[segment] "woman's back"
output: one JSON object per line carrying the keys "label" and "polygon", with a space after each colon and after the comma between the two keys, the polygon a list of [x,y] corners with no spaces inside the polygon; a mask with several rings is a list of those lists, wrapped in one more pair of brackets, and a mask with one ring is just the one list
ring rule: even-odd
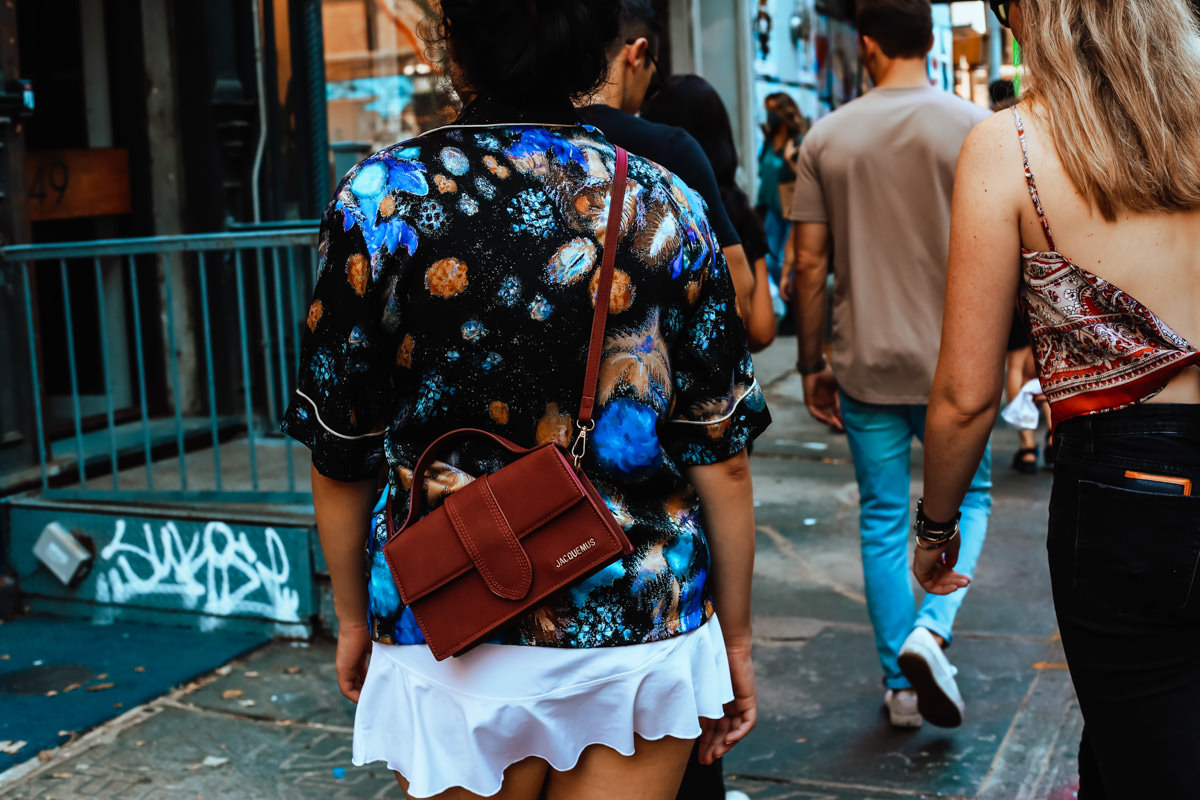
{"label": "woman's back", "polygon": [[[455,124],[382,151],[356,166],[343,182],[323,224],[322,270],[308,318],[307,361],[285,429],[303,441],[331,440],[321,452],[323,468],[352,479],[373,471],[380,440],[392,471],[398,522],[417,458],[433,438],[458,427],[482,428],[522,444],[570,444],[606,228],[615,149],[601,136],[578,125],[513,124],[513,111],[480,99]],[[708,552],[695,493],[683,475],[689,466],[725,460],[766,423],[766,411],[744,344],[728,275],[697,196],[672,174],[632,154],[599,380],[596,423],[583,465],[630,535],[637,551],[507,628],[505,642],[563,647],[597,647],[656,640],[695,629],[709,617],[704,580]],[[422,640],[416,621],[394,595],[380,551],[387,531],[381,527],[372,543],[371,628],[376,639],[405,643]],[[496,469],[494,448],[475,441],[438,455],[426,487],[433,506],[478,475]],[[604,625],[588,622],[596,607],[606,615]]]}
{"label": "woman's back", "polygon": [[[1054,244],[1049,243],[1040,218],[1027,193],[1020,209],[1022,249],[1043,255],[1050,250],[1068,260],[1071,265],[1096,276],[1137,301],[1194,348],[1200,341],[1200,209],[1171,212],[1118,212],[1115,220],[1108,220],[1075,187],[1054,148],[1048,126],[1035,107],[1021,103],[1030,170]],[[1184,369],[1147,402],[1200,403],[1200,369]],[[1007,111],[997,115],[1007,119]]]}

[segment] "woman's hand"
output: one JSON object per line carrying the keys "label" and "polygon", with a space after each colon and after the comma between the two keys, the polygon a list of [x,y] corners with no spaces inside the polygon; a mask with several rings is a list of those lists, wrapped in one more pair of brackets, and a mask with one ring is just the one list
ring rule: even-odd
{"label": "woman's hand", "polygon": [[342,694],[357,704],[366,675],[368,658],[371,646],[371,639],[367,625],[360,623],[349,625],[339,622],[335,661],[338,685]]}
{"label": "woman's hand", "polygon": [[724,705],[724,717],[716,720],[705,718],[699,719],[702,731],[699,741],[698,758],[701,764],[710,764],[728,752],[753,729],[757,720],[754,673],[750,645],[726,646],[735,699]]}
{"label": "woman's hand", "polygon": [[933,549],[915,548],[913,564],[913,572],[923,589],[931,594],[947,595],[970,584],[971,579],[953,569],[957,561],[962,536],[957,536],[943,548]]}

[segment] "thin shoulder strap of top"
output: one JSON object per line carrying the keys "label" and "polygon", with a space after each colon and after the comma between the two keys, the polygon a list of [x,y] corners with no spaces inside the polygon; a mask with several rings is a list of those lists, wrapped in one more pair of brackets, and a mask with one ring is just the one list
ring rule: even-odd
{"label": "thin shoulder strap of top", "polygon": [[1055,245],[1048,220],[1045,214],[1037,189],[1035,180],[1029,162],[1025,130],[1022,118],[1017,107],[1013,106],[1011,110],[1017,130],[1023,157],[1025,179],[1049,247],[1051,251],[1056,251]]}

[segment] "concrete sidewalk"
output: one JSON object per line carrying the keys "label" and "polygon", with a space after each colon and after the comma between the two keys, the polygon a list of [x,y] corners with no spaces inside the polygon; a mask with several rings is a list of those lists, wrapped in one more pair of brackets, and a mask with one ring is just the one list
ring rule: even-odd
{"label": "concrete sidewalk", "polygon": [[[846,441],[812,421],[803,408],[799,379],[790,370],[795,340],[786,337],[757,359],[776,424],[757,442],[753,458],[759,530],[755,596],[760,722],[756,731],[726,759],[727,784],[758,800],[872,800],[937,797],[988,800],[1065,800],[1075,795],[1075,756],[1081,721],[1056,634],[1043,546],[1050,475],[1021,476],[1007,468],[1016,435],[998,430],[994,439],[995,504],[989,538],[950,650],[967,704],[966,723],[959,729],[894,730],[886,723],[880,678],[865,607],[858,551],[856,489]],[[0,796],[21,800],[81,798],[347,798],[404,797],[383,765],[356,769],[349,761],[353,707],[335,689],[332,644],[277,641],[0,776]],[[914,497],[920,493],[920,447],[914,449]]]}

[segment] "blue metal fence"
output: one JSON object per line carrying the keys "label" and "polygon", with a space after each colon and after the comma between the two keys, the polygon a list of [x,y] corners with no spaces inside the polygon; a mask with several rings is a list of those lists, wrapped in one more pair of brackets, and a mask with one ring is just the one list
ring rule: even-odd
{"label": "blue metal fence", "polygon": [[[5,280],[20,287],[30,363],[29,380],[42,493],[63,498],[144,502],[311,502],[306,471],[300,471],[293,444],[276,432],[298,366],[300,334],[316,271],[316,223],[300,223],[289,227],[273,225],[227,233],[0,247],[0,270],[10,271]],[[65,336],[65,364],[51,363],[42,346],[50,319],[46,298],[38,299],[39,282],[51,287],[56,278],[61,284],[61,328]],[[51,411],[47,386],[47,371],[66,369],[70,397],[55,396],[58,412]],[[81,368],[94,374],[98,366],[103,391],[85,397],[81,384]],[[99,365],[78,352],[82,344],[92,353],[99,342]],[[95,294],[95,313],[79,313]],[[102,413],[87,414],[83,399],[93,408],[102,407]],[[124,319],[115,319],[113,309],[125,310]],[[152,274],[157,286],[143,285]]]}

